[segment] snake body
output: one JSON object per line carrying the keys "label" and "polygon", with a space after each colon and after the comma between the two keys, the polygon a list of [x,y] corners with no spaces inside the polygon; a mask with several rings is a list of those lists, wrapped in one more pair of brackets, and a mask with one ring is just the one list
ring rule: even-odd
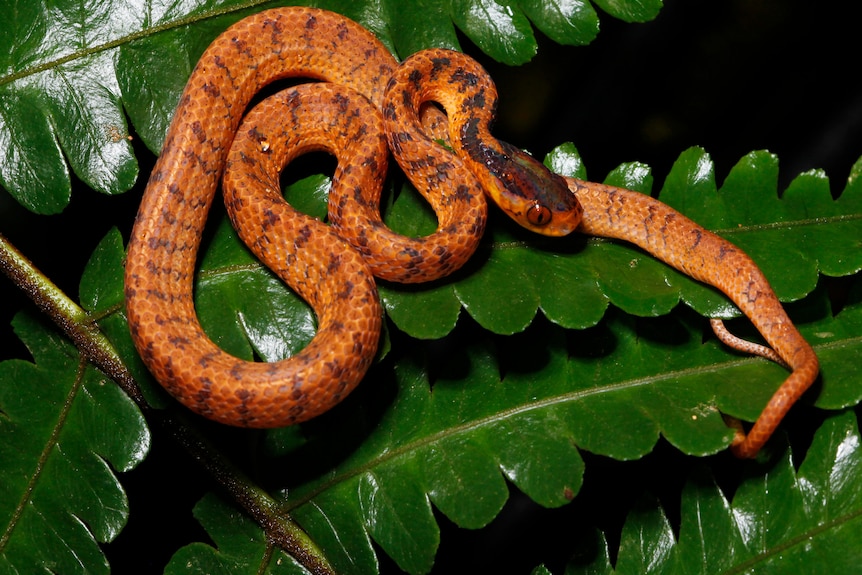
{"label": "snake body", "polygon": [[774,394],[747,435],[739,428],[730,448],[738,457],[754,457],[772,434],[789,409],[813,383],[819,372],[819,362],[812,348],[796,329],[761,271],[749,256],[726,240],[706,230],[666,205],[645,195],[610,186],[567,178],[570,188],[584,207],[584,218],[578,230],[583,233],[629,241],[693,278],[716,287],[728,296],[756,327],[768,344],[769,348],[738,339],[727,331],[720,320],[711,320],[713,329],[721,341],[738,350],[763,356],[791,369],[791,374]]}
{"label": "snake body", "polygon": [[[438,49],[419,53],[399,65],[372,33],[340,15],[309,8],[282,8],[263,12],[234,24],[207,49],[189,80],[144,195],[130,241],[126,267],[126,300],[131,335],[143,360],[159,382],[190,409],[217,421],[247,427],[277,427],[304,421],[331,408],[360,382],[375,354],[382,316],[373,276],[400,282],[423,282],[448,275],[468,261],[481,238],[487,214],[486,195],[524,227],[548,235],[565,235],[574,231],[629,240],[678,269],[725,292],[755,324],[771,348],[759,351],[712,324],[728,345],[780,360],[793,371],[747,436],[739,430],[732,449],[741,457],[755,454],[790,407],[818,375],[817,357],[793,326],[757,266],[740,250],[646,195],[554,175],[528,155],[489,136],[497,96],[493,84],[477,63],[458,53]],[[296,290],[315,309],[319,323],[316,338],[295,357],[276,363],[245,362],[222,351],[203,333],[192,304],[195,261],[206,216],[223,172],[226,207],[237,231],[258,258]],[[388,149],[435,210],[440,225],[434,235],[406,239],[385,228],[379,217],[379,189],[386,172]],[[313,150],[327,150],[338,158],[329,199],[330,226],[296,212],[281,199],[278,173],[297,155]],[[295,76],[325,80],[317,85],[301,85],[265,99],[242,118],[255,93],[276,79]],[[447,139],[451,153],[428,136]],[[427,102],[441,104],[445,117]]]}

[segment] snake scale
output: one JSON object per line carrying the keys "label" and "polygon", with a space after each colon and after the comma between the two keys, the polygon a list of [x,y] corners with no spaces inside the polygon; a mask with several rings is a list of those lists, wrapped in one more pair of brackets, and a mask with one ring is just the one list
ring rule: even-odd
{"label": "snake scale", "polygon": [[[741,250],[647,195],[552,174],[529,155],[490,136],[497,95],[492,82],[478,64],[462,54],[444,50],[421,51],[400,64],[371,33],[345,17],[318,9],[296,7],[267,10],[237,22],[216,39],[203,54],[184,90],[158,160],[147,185],[130,240],[125,273],[125,293],[130,331],[139,353],[154,376],[177,399],[192,410],[219,422],[246,427],[277,427],[304,421],[332,408],[360,382],[375,355],[382,318],[374,277],[401,282],[425,282],[451,274],[468,260],[480,241],[487,220],[487,197],[525,228],[554,237],[577,232],[629,241],[694,278],[717,287],[729,297],[759,330],[769,347],[751,344],[729,334],[719,320],[711,323],[719,338],[730,346],[780,362],[792,371],[747,435],[739,428],[731,448],[739,457],[754,457],[789,409],[815,379],[820,368],[815,354],[793,325],[758,267]],[[242,361],[220,350],[203,332],[193,306],[193,276],[207,213],[222,178],[228,216],[249,248],[313,307],[318,317],[318,333],[309,345],[294,357],[275,363]],[[421,239],[394,235],[379,219],[379,196],[389,151],[437,213],[438,231]],[[323,149],[338,158],[329,199],[329,225],[294,211],[280,196],[279,173],[297,155]],[[256,93],[272,82],[290,76],[323,81],[294,87],[263,100],[244,116]]]}

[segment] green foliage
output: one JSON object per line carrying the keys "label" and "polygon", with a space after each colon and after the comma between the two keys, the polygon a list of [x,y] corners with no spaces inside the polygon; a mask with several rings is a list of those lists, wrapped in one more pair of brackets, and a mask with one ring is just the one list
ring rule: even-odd
{"label": "green foliage", "polygon": [[689,478],[682,492],[679,536],[675,534],[659,502],[647,496],[631,511],[623,528],[616,568],[610,565],[603,537],[598,533],[593,546],[585,545],[566,571],[567,575],[629,573],[646,575],[658,573],[701,573],[700,564],[708,565],[710,573],[751,573],[792,574],[817,572],[821,557],[832,573],[853,573],[862,558],[862,453],[858,421],[851,412],[831,416],[818,431],[807,455],[796,470],[796,455],[788,447],[767,462],[750,466],[731,502],[727,499],[707,471],[701,470]]}
{"label": "green foliage", "polygon": [[[53,214],[67,206],[71,192],[69,166],[81,180],[96,191],[111,194],[127,191],[138,177],[138,167],[129,140],[125,112],[134,124],[136,133],[154,153],[158,151],[179,96],[194,63],[215,36],[250,11],[280,5],[260,0],[231,0],[201,3],[195,7],[177,4],[163,10],[114,0],[103,2],[8,3],[0,6],[9,17],[3,23],[0,63],[0,146],[6,151],[0,161],[0,184],[34,213]],[[396,54],[405,55],[430,46],[458,48],[455,25],[493,58],[512,65],[527,62],[537,50],[530,21],[558,43],[585,44],[593,39],[598,29],[597,15],[588,2],[523,2],[488,0],[427,1],[408,4],[397,2],[348,2],[334,0],[317,5],[347,14],[374,31]],[[618,2],[604,8],[625,20],[646,20],[655,16],[661,3]]]}
{"label": "green foliage", "polygon": [[[809,451],[795,470],[796,455],[787,445],[766,462],[747,464],[744,480],[730,502],[705,468],[689,477],[682,492],[679,536],[675,532],[659,501],[645,494],[628,516],[622,531],[616,569],[610,565],[607,543],[601,532],[593,539],[584,539],[566,570],[566,575],[628,573],[646,575],[661,573],[738,573],[759,572],[795,574],[808,571],[803,566],[812,564],[811,557],[822,557],[833,573],[852,573],[858,567],[862,545],[860,526],[862,512],[862,456],[858,422],[851,412],[830,417],[819,430]],[[195,511],[220,549],[203,546],[188,547],[174,558],[172,568],[189,565],[194,573],[239,572],[224,569],[225,563],[235,569],[244,561],[263,554],[262,531],[223,502],[210,496],[199,504]],[[346,568],[344,572],[366,572],[373,564],[361,565],[354,556],[353,569]],[[294,573],[295,566],[283,557],[277,572]],[[238,547],[258,547],[238,554]]]}
{"label": "green foliage", "polygon": [[149,433],[141,414],[119,388],[86,364],[69,343],[25,313],[15,319],[16,332],[27,345],[35,361],[9,360],[0,363],[0,436],[0,516],[3,527],[0,536],[0,573],[38,572],[51,573],[109,573],[110,569],[97,543],[111,541],[125,525],[129,512],[127,498],[114,472],[132,469],[146,456],[150,442]]}
{"label": "green foliage", "polygon": [[[622,243],[598,238],[535,238],[495,216],[476,257],[452,278],[419,288],[383,284],[380,291],[389,320],[386,350],[355,395],[330,413],[302,427],[258,433],[223,429],[219,441],[253,447],[255,477],[308,533],[340,573],[378,572],[381,550],[407,573],[430,572],[441,540],[441,515],[459,527],[478,530],[492,522],[509,500],[512,486],[546,508],[561,507],[579,498],[590,456],[629,461],[649,455],[662,437],[682,453],[700,457],[724,451],[731,438],[722,413],[753,421],[787,372],[775,365],[729,351],[713,339],[704,318],[738,315],[725,297]],[[859,476],[858,425],[851,409],[862,399],[859,365],[846,360],[862,354],[862,160],[835,200],[822,171],[805,172],[779,194],[776,156],[754,151],[740,160],[720,187],[708,152],[692,147],[681,154],[657,191],[648,165],[628,163],[609,173],[606,182],[654,195],[742,247],[760,264],[822,361],[822,379],[803,407],[834,410],[805,452],[774,442],[763,460],[739,465],[745,474],[731,500],[719,487],[706,463],[683,488],[678,525],[648,493],[628,513],[616,551],[602,532],[582,541],[568,573],[740,572],[798,572],[800,563],[850,574],[858,563]],[[128,133],[157,151],[187,75],[205,46],[230,23],[273,2],[211,2],[162,8],[111,1],[87,4],[61,2],[0,6],[10,17],[0,28],[0,129],[0,184],[28,209],[45,215],[68,205],[73,177],[100,193],[117,194],[132,187],[139,175]],[[111,570],[99,544],[112,541],[122,529],[130,513],[118,473],[132,469],[150,450],[147,423],[131,402],[57,333],[22,312],[14,325],[34,361],[10,359],[0,364],[0,573],[31,572],[34,564],[56,573],[103,573]],[[598,33],[598,12],[590,3],[489,0],[331,2],[317,3],[361,21],[401,56],[431,45],[459,48],[457,29],[498,62],[520,64],[537,52],[534,28],[558,43],[587,44]],[[223,348],[243,358],[286,358],[313,338],[315,321],[310,309],[249,255],[223,217],[215,216],[202,256],[195,301],[204,327]],[[273,544],[261,527],[216,495],[206,495],[193,510],[212,541],[181,547],[165,569],[170,573],[303,573],[304,568]],[[80,281],[79,299],[126,362],[152,405],[168,405],[133,351],[122,309],[122,238],[112,229],[93,253]],[[394,176],[388,191],[386,222],[403,233],[421,234],[434,224],[416,195]],[[287,198],[309,213],[324,215],[325,176],[313,175],[287,189]],[[662,3],[642,0],[596,1],[594,6],[614,18],[634,22],[654,18]],[[545,159],[556,172],[587,177],[575,146],[564,143]],[[838,308],[830,278],[846,278]],[[177,479],[166,469],[152,496]]]}

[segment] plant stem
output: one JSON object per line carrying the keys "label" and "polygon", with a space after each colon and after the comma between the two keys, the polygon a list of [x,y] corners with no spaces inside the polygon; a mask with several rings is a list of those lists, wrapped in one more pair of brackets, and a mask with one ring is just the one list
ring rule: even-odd
{"label": "plant stem", "polygon": [[125,366],[113,347],[84,310],[73,301],[36,267],[2,235],[0,235],[0,269],[50,317],[72,341],[86,359],[95,365],[118,384],[142,410],[149,408],[136,382]]}

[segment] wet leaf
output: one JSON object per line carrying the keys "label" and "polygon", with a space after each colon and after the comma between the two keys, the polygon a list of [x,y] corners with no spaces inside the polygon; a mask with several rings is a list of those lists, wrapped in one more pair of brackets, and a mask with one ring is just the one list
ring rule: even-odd
{"label": "wet leaf", "polygon": [[127,396],[102,374],[84,364],[77,352],[69,343],[28,315],[20,314],[14,321],[16,332],[27,345],[35,361],[9,360],[0,363],[0,438],[0,568],[5,572],[31,572],[36,564],[58,573],[110,573],[110,567],[99,545],[113,540],[125,525],[129,515],[128,501],[115,472],[131,470],[145,457],[150,445],[150,436],[141,414]]}
{"label": "wet leaf", "polygon": [[629,514],[621,538],[616,569],[611,567],[607,556],[598,555],[591,564],[571,565],[566,574],[595,573],[741,573],[754,572],[785,573],[816,572],[821,562],[833,573],[853,573],[860,561],[860,523],[862,516],[862,491],[860,487],[860,441],[857,418],[849,410],[830,417],[821,427],[797,472],[794,467],[795,454],[787,447],[766,463],[750,463],[747,475],[731,501],[726,498],[708,473],[701,471],[689,479],[682,493],[680,535],[674,536],[664,512],[657,500],[647,497]]}

